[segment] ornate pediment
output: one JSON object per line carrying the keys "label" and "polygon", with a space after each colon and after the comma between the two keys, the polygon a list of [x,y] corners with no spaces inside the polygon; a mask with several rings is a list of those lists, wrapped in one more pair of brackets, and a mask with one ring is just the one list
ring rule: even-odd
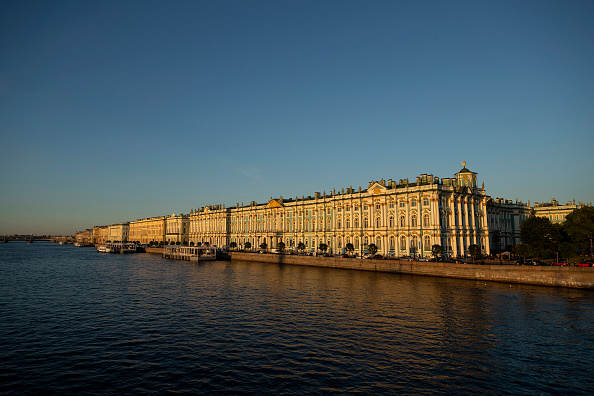
{"label": "ornate pediment", "polygon": [[268,202],[267,207],[268,208],[283,208],[284,206],[282,203],[275,199],[272,199]]}
{"label": "ornate pediment", "polygon": [[366,192],[368,192],[373,194],[376,195],[384,193],[384,192],[388,189],[379,182],[372,182],[374,183],[370,183],[370,185]]}

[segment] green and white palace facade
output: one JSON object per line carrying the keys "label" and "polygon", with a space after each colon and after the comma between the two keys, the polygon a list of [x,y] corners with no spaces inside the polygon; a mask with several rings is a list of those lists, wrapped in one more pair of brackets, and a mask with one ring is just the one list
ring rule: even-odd
{"label": "green and white palace facade", "polygon": [[189,238],[191,244],[204,243],[220,247],[227,246],[234,242],[238,248],[245,248],[247,242],[256,250],[264,242],[269,249],[276,249],[281,240],[285,245],[285,250],[296,250],[300,243],[304,244],[307,251],[316,251],[321,244],[326,244],[330,253],[343,253],[347,244],[352,243],[356,253],[364,254],[369,244],[376,244],[379,254],[400,256],[409,255],[431,256],[432,245],[442,245],[445,254],[453,256],[465,256],[471,244],[479,245],[485,254],[496,253],[503,246],[493,247],[495,240],[490,238],[490,230],[501,229],[496,244],[511,245],[518,243],[519,223],[529,216],[530,207],[505,201],[503,205],[496,202],[486,195],[483,184],[479,188],[476,173],[469,170],[463,162],[463,168],[452,178],[439,178],[432,175],[422,174],[413,181],[407,179],[370,182],[367,189],[348,188],[338,192],[322,193],[288,199],[278,198],[263,204],[252,203],[228,208],[222,205],[208,206],[189,212],[190,223]]}

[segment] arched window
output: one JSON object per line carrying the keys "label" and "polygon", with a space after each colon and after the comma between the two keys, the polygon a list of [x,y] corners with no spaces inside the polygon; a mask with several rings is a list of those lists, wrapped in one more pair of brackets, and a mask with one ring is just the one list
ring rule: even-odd
{"label": "arched window", "polygon": [[346,224],[346,228],[349,229],[350,227],[350,219],[348,218],[345,220]]}
{"label": "arched window", "polygon": [[363,239],[363,245],[366,246],[367,246],[369,242],[368,241],[368,236],[364,236]]}
{"label": "arched window", "polygon": [[402,216],[400,218],[400,227],[405,227],[405,218],[406,217]]}
{"label": "arched window", "polygon": [[416,215],[412,215],[411,218],[411,227],[417,227],[417,217]]}
{"label": "arched window", "polygon": [[376,238],[376,243],[375,243],[378,249],[378,251],[381,247],[381,237],[379,236],[377,237]]}
{"label": "arched window", "polygon": [[392,236],[390,236],[389,241],[389,245],[391,250],[394,250],[395,248],[395,238]]}
{"label": "arched window", "polygon": [[380,228],[381,226],[381,219],[378,215],[378,217],[376,217],[376,228]]}
{"label": "arched window", "polygon": [[425,235],[424,238],[424,250],[426,251],[431,250],[431,246],[430,237],[429,235]]}
{"label": "arched window", "polygon": [[389,218],[389,227],[392,228],[394,227],[394,218],[395,217],[391,216]]}
{"label": "arched window", "polygon": [[430,223],[430,219],[429,214],[424,214],[423,217],[423,227],[429,227]]}
{"label": "arched window", "polygon": [[357,249],[359,248],[359,237],[355,237],[354,240],[354,248]]}
{"label": "arched window", "polygon": [[341,228],[341,221],[339,218],[337,221],[337,228]]}
{"label": "arched window", "polygon": [[354,222],[354,228],[359,228],[359,218],[357,217],[355,217]]}
{"label": "arched window", "polygon": [[405,236],[401,236],[400,239],[400,250],[406,250],[406,238]]}
{"label": "arched window", "polygon": [[363,228],[369,228],[369,222],[367,217],[365,217],[364,220]]}

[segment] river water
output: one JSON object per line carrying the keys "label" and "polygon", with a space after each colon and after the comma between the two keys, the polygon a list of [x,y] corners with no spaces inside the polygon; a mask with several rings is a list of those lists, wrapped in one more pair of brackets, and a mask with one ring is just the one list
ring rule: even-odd
{"label": "river water", "polygon": [[14,242],[0,244],[0,393],[5,394],[259,394],[515,394],[591,394],[594,375],[594,291],[494,283],[393,274],[247,262],[212,262],[199,264],[168,260],[149,254],[121,255],[99,254],[95,249],[36,242],[31,244]]}

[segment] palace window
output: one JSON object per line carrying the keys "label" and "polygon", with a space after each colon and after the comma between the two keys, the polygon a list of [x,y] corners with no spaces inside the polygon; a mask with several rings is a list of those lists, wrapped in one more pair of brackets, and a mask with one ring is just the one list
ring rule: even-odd
{"label": "palace window", "polygon": [[380,217],[376,217],[376,228],[380,228],[381,226],[381,221]]}
{"label": "palace window", "polygon": [[395,238],[392,236],[390,236],[389,240],[389,244],[390,250],[394,250],[395,248]]}
{"label": "palace window", "polygon": [[368,210],[368,206],[365,202],[363,205],[363,210]]}
{"label": "palace window", "polygon": [[395,202],[391,201],[389,203],[389,208],[392,209],[394,208],[394,203]]}
{"label": "palace window", "polygon": [[406,205],[404,200],[401,200],[399,203],[399,207],[404,208]]}
{"label": "palace window", "polygon": [[405,218],[406,217],[402,216],[400,218],[400,227],[405,227]]}
{"label": "palace window", "polygon": [[431,250],[430,240],[430,236],[429,235],[425,235],[424,238],[424,250],[426,251]]}
{"label": "palace window", "polygon": [[346,228],[349,229],[350,227],[350,219],[348,218],[345,220],[346,224]]}
{"label": "palace window", "polygon": [[429,227],[430,221],[430,219],[429,214],[424,214],[423,217],[423,227]]}
{"label": "palace window", "polygon": [[366,246],[367,246],[369,242],[368,241],[368,236],[364,236],[363,239],[363,245]]}
{"label": "palace window", "polygon": [[429,206],[429,198],[425,197],[424,199],[423,197],[423,206]]}
{"label": "palace window", "polygon": [[354,240],[354,248],[357,249],[359,248],[359,237],[355,237]]}
{"label": "palace window", "polygon": [[411,218],[411,227],[417,227],[417,217],[416,215],[412,215]]}
{"label": "palace window", "polygon": [[376,211],[380,211],[381,209],[381,203],[380,205],[379,203],[375,205],[376,209]]}
{"label": "palace window", "polygon": [[400,250],[406,250],[406,238],[405,236],[401,236],[400,239]]}
{"label": "palace window", "polygon": [[411,207],[415,207],[417,206],[417,202],[414,198],[412,201],[411,199]]}
{"label": "palace window", "polygon": [[354,228],[359,228],[359,218],[357,217],[355,217],[354,222]]}
{"label": "palace window", "polygon": [[369,224],[368,219],[366,216],[363,221],[363,227],[365,228],[369,228]]}

